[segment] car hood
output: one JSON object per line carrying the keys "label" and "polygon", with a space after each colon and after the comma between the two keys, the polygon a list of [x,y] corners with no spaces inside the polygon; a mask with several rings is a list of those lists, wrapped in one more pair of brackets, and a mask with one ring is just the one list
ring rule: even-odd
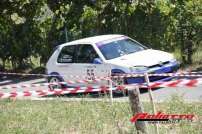
{"label": "car hood", "polygon": [[108,60],[106,62],[113,65],[123,66],[127,67],[138,66],[151,66],[157,64],[161,63],[159,62],[164,62],[169,61],[173,59],[174,59],[173,55],[169,53],[157,50],[156,50],[149,49],[145,50],[133,53],[119,57],[114,59]]}

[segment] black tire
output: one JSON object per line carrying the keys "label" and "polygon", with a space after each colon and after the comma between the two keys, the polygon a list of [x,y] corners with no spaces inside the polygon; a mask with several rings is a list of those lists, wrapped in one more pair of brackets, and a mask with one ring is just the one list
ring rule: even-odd
{"label": "black tire", "polygon": [[[48,80],[49,83],[58,83],[63,81],[59,78],[57,77],[49,77]],[[64,88],[64,85],[60,84],[56,84],[58,85],[49,85],[49,89],[51,90],[60,89]]]}
{"label": "black tire", "polygon": [[[115,86],[123,85],[126,84],[126,80],[123,78],[115,78],[111,80],[114,82]],[[127,95],[127,91],[125,90],[115,90],[114,92],[115,94],[119,94],[125,96]],[[118,74],[120,73],[115,73]],[[112,76],[114,76],[113,74]]]}

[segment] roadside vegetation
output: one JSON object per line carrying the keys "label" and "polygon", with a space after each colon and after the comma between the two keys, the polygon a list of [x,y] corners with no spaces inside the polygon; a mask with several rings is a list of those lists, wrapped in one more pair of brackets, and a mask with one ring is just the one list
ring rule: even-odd
{"label": "roadside vegetation", "polygon": [[[56,134],[71,133],[75,134],[92,133],[92,134],[97,133],[102,134],[111,133],[115,134],[134,133],[135,129],[134,125],[129,121],[132,116],[129,103],[127,102],[114,102],[112,105],[103,98],[103,101],[96,102],[78,101],[71,102],[67,102],[61,101],[58,97],[58,100],[44,101],[19,100],[15,101],[11,100],[6,100],[0,101],[0,133],[4,134],[8,133],[31,134],[41,133],[48,134]],[[156,104],[158,111],[168,114],[194,114],[197,116],[202,116],[202,103],[185,103],[179,96],[174,96],[172,99],[164,103],[160,103]],[[197,120],[193,122],[182,122],[178,124],[160,124],[159,128],[161,134],[202,134],[202,123]],[[144,111],[152,114],[151,106],[149,102],[144,102]],[[154,126],[150,124],[148,128],[150,134],[155,134]]]}
{"label": "roadside vegetation", "polygon": [[78,0],[68,0],[64,1],[58,0],[53,1],[51,0],[2,0],[0,3],[0,70],[29,71],[33,71],[38,72],[43,71],[44,66],[52,52],[55,46],[69,41],[86,37],[104,34],[122,34],[127,35],[150,47],[174,53],[182,63],[182,65],[193,65],[196,67],[202,60],[202,51],[199,51],[199,46],[202,46],[202,18],[201,14],[202,10],[202,0]]}

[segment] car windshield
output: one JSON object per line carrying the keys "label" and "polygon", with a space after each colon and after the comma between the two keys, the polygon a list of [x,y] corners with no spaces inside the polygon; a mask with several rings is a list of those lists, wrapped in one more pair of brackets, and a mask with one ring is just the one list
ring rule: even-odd
{"label": "car windshield", "polygon": [[133,53],[146,49],[146,47],[130,39],[125,39],[121,40],[117,40],[109,43],[103,44],[98,46],[100,50],[104,56],[106,60],[114,59],[115,58],[125,55],[132,53]]}

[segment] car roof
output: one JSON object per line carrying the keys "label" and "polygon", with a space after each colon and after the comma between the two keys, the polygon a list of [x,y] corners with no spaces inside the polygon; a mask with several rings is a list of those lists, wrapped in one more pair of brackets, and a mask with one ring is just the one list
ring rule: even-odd
{"label": "car roof", "polygon": [[102,35],[90,37],[77,40],[65,43],[61,45],[59,45],[63,47],[64,46],[78,44],[92,44],[100,42],[107,40],[117,38],[122,37],[125,35],[114,34],[111,34],[107,35]]}

